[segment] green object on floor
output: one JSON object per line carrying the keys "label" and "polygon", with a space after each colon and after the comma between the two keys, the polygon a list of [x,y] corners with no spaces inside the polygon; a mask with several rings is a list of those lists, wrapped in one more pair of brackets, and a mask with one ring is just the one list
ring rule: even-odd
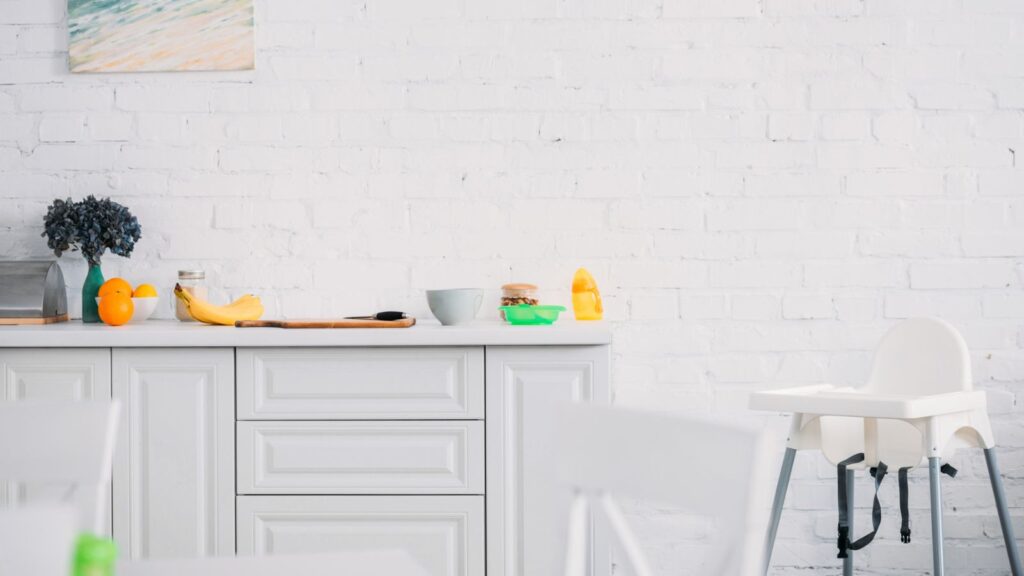
{"label": "green object on floor", "polygon": [[516,306],[501,306],[499,309],[504,312],[506,320],[513,325],[549,325],[554,323],[558,318],[560,313],[566,310],[565,306],[553,305],[533,305],[524,304]]}
{"label": "green object on floor", "polygon": [[78,538],[74,552],[72,576],[114,576],[117,556],[117,546],[111,539],[98,537],[84,532]]}

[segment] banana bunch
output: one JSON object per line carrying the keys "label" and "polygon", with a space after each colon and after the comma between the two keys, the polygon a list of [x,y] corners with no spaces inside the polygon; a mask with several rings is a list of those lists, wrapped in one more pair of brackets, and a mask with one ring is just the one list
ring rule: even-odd
{"label": "banana bunch", "polygon": [[197,298],[176,284],[174,291],[175,296],[183,302],[192,318],[202,323],[232,326],[239,320],[258,320],[265,310],[259,298],[250,294],[245,295],[228,305],[224,306],[216,306],[207,301]]}

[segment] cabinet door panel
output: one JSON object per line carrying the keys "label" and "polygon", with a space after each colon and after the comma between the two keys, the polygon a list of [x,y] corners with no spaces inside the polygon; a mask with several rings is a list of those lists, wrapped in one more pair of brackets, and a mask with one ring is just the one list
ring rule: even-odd
{"label": "cabinet door panel", "polygon": [[[553,464],[546,455],[546,435],[552,429],[542,419],[551,403],[567,401],[610,403],[609,352],[606,346],[582,347],[488,347],[486,358],[487,373],[486,394],[488,545],[488,576],[526,576],[562,573],[569,498],[552,490],[549,469]],[[600,526],[592,531],[590,575],[605,576],[611,573],[611,557],[604,528]]]}
{"label": "cabinet door panel", "polygon": [[484,512],[482,496],[244,496],[238,498],[238,550],[240,555],[307,554],[380,549],[399,549],[405,551],[432,576],[479,576],[484,574]]}
{"label": "cabinet door panel", "polygon": [[234,355],[232,349],[114,349],[113,354],[113,394],[123,402],[128,416],[119,433],[114,475],[114,535],[122,552],[131,558],[164,557],[189,557],[234,554]]}
{"label": "cabinet door panel", "polygon": [[[77,400],[109,399],[111,395],[110,349],[2,349],[0,353],[0,401],[38,400],[42,399]],[[43,485],[8,482],[0,482],[0,508],[31,502],[50,502],[62,499],[71,486],[52,484]],[[110,520],[108,512],[106,532],[110,532]]]}

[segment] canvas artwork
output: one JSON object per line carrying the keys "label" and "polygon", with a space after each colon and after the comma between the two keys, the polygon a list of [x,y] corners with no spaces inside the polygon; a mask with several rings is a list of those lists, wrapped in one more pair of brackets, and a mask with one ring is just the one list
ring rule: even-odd
{"label": "canvas artwork", "polygon": [[241,70],[254,68],[253,9],[252,0],[68,0],[69,57],[71,72],[133,72],[156,71]]}

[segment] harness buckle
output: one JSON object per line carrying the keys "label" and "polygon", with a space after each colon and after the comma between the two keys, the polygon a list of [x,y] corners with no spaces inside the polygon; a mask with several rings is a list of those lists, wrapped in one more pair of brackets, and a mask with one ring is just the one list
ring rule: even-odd
{"label": "harness buckle", "polygon": [[837,558],[843,559],[848,557],[847,552],[849,544],[849,526],[838,525],[838,535],[837,544],[839,551]]}

